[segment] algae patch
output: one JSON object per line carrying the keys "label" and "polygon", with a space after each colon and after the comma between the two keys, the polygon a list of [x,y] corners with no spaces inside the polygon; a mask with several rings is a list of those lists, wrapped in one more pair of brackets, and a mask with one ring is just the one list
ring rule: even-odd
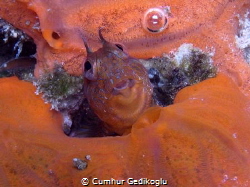
{"label": "algae patch", "polygon": [[57,65],[54,70],[55,71],[45,73],[41,78],[35,81],[34,80],[34,84],[37,88],[36,94],[43,93],[43,97],[45,101],[51,103],[52,107],[52,109],[59,111],[67,110],[68,111],[73,110],[77,110],[82,101],[84,97],[83,90],[83,77],[79,76],[73,76],[68,74],[61,66]]}
{"label": "algae patch", "polygon": [[155,104],[162,106],[166,106],[173,103],[173,101],[178,91],[183,88],[200,82],[206,79],[216,76],[216,69],[213,65],[213,59],[212,61],[213,53],[211,52],[205,52],[200,49],[195,47],[191,44],[183,44],[175,51],[162,57],[158,57],[146,60],[141,60],[141,63],[145,66],[149,73],[150,80],[153,85],[154,89],[154,93],[153,93]]}
{"label": "algae patch", "polygon": [[36,94],[42,94],[44,101],[51,104],[51,108],[61,112],[63,117],[63,121],[62,128],[65,134],[69,136],[78,137],[85,137],[104,136],[105,133],[103,132],[100,124],[102,123],[100,119],[94,114],[86,100],[84,94],[84,85],[83,76],[74,76],[69,74],[65,71],[61,65],[56,65],[53,71],[45,73],[42,77],[32,83],[37,87]]}

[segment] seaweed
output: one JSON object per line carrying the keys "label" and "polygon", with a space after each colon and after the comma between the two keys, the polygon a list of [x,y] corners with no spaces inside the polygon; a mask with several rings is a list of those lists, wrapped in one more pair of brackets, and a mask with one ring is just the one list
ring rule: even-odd
{"label": "seaweed", "polygon": [[68,111],[73,110],[77,110],[79,107],[84,97],[83,90],[83,77],[81,76],[74,76],[69,74],[64,70],[62,66],[58,65],[57,64],[52,72],[47,72],[40,78],[33,82],[34,84],[37,88],[36,94],[43,93],[43,97],[45,101],[51,103],[52,107],[52,109],[54,109],[58,111],[62,111],[66,110]]}
{"label": "seaweed", "polygon": [[166,55],[162,57],[157,57],[150,59],[140,61],[145,66],[148,71],[150,80],[153,85],[154,92],[153,95],[154,99],[154,103],[161,106],[166,106],[172,104],[176,95],[178,91],[185,87],[198,83],[202,81],[216,76],[216,69],[213,63],[212,59],[213,53],[204,52],[200,49],[195,47],[191,44],[182,44],[176,52]]}

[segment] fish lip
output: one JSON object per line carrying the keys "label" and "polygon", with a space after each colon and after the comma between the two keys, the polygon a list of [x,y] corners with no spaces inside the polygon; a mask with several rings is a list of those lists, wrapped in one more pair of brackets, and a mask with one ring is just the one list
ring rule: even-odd
{"label": "fish lip", "polygon": [[89,71],[85,72],[85,73],[84,77],[89,80],[94,81],[98,80],[97,79],[97,78],[94,74],[93,72]]}
{"label": "fish lip", "polygon": [[121,92],[125,89],[129,87],[130,88],[134,86],[135,84],[135,80],[131,79],[124,79],[126,80],[122,80],[119,82],[114,86],[112,91],[113,95],[117,95],[122,93]]}

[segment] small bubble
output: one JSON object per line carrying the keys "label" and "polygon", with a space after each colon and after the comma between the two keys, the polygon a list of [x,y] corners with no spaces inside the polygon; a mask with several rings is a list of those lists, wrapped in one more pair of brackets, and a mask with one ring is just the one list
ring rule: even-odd
{"label": "small bubble", "polygon": [[51,169],[49,169],[48,172],[50,175],[54,174],[53,170]]}
{"label": "small bubble", "polygon": [[30,21],[26,21],[25,23],[26,25],[30,25],[31,22]]}
{"label": "small bubble", "polygon": [[87,160],[91,160],[91,156],[90,155],[86,155],[85,157]]}
{"label": "small bubble", "polygon": [[224,183],[229,179],[228,175],[224,175],[223,178],[222,182]]}
{"label": "small bubble", "polygon": [[231,136],[233,136],[233,138],[237,138],[237,133],[235,133]]}
{"label": "small bubble", "polygon": [[167,28],[168,24],[168,17],[170,9],[168,6],[168,8],[164,7],[166,8],[151,8],[147,10],[144,14],[144,16],[142,22],[143,28],[148,31],[153,33],[157,33],[161,32]]}
{"label": "small bubble", "polygon": [[239,178],[237,176],[233,176],[235,177],[231,179],[235,181]]}

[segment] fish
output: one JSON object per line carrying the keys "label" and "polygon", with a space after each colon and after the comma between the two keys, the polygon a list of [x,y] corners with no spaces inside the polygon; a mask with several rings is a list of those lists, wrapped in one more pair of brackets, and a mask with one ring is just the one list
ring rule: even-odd
{"label": "fish", "polygon": [[5,62],[0,65],[0,77],[3,76],[15,76],[22,77],[22,73],[33,72],[35,67],[36,61],[36,59],[31,57],[20,57],[22,58],[17,58],[9,60]]}
{"label": "fish", "polygon": [[132,125],[137,119],[147,108],[151,106],[153,89],[149,79],[147,71],[141,63],[136,59],[129,56],[126,52],[124,47],[120,44],[113,43],[106,41],[102,35],[102,29],[99,29],[99,37],[102,44],[101,48],[94,52],[89,47],[85,41],[85,45],[87,52],[87,57],[83,66],[85,79],[84,84],[85,94],[91,107],[100,119],[107,123],[106,128],[111,131],[121,135],[122,134],[130,132]]}
{"label": "fish", "polygon": [[[100,179],[133,179],[138,180],[142,178],[157,180],[161,178],[168,180],[169,186],[249,186],[250,177],[249,172],[250,165],[249,154],[250,146],[249,131],[249,82],[250,68],[234,44],[237,24],[237,14],[249,9],[249,0],[235,1],[165,1],[170,7],[176,21],[168,24],[168,28],[163,32],[159,33],[139,32],[133,28],[125,30],[123,26],[127,27],[128,23],[140,27],[140,17],[136,17],[136,13],[146,11],[143,7],[148,2],[156,3],[153,1],[141,1],[140,3],[133,1],[103,1],[107,6],[101,6],[100,0],[86,1],[55,1],[21,0],[17,1],[3,0],[0,4],[0,13],[1,17],[9,18],[16,25],[23,23],[23,28],[32,32],[25,24],[26,20],[22,10],[29,10],[32,18],[37,15],[25,6],[32,6],[31,2],[39,2],[32,7],[39,17],[43,34],[56,32],[60,38],[55,34],[45,36],[55,36],[45,39],[36,37],[33,33],[38,49],[38,61],[37,72],[50,63],[63,62],[76,54],[64,49],[53,49],[49,44],[64,43],[66,47],[75,42],[81,44],[77,38],[74,30],[87,23],[88,26],[82,28],[89,38],[96,38],[96,25],[100,26],[100,22],[104,22],[110,30],[103,35],[110,41],[119,41],[129,48],[128,53],[132,56],[139,58],[143,56],[152,57],[169,51],[183,43],[189,42],[201,48],[214,47],[216,53],[214,60],[219,69],[219,75],[196,85],[185,88],[178,93],[173,105],[166,107],[151,107],[142,114],[133,126],[130,134],[123,136],[83,139],[67,137],[61,130],[60,116],[49,110],[49,106],[44,104],[41,98],[34,95],[35,89],[32,84],[12,78],[1,79],[0,105],[1,149],[1,174],[0,185],[5,186],[37,185],[42,186],[80,186],[83,177],[89,178],[91,186],[93,177]],[[87,155],[91,157],[86,170],[79,171],[73,167],[72,159],[77,158],[83,159]],[[96,71],[85,74],[86,84],[97,83]],[[75,60],[64,66],[71,70],[82,70],[74,64],[82,64]],[[89,68],[96,63],[84,61],[84,67]],[[107,11],[113,8],[115,4],[123,11]],[[80,13],[87,17],[84,22],[81,15],[76,19]],[[132,10],[135,3],[139,6]],[[125,3],[121,7],[117,2]],[[127,13],[131,13],[131,17],[126,17]],[[54,24],[48,26],[50,20]],[[80,9],[80,3],[85,8]],[[107,110],[110,105],[105,105]],[[89,8],[89,12],[83,11]],[[221,76],[222,72],[227,76]]]}

